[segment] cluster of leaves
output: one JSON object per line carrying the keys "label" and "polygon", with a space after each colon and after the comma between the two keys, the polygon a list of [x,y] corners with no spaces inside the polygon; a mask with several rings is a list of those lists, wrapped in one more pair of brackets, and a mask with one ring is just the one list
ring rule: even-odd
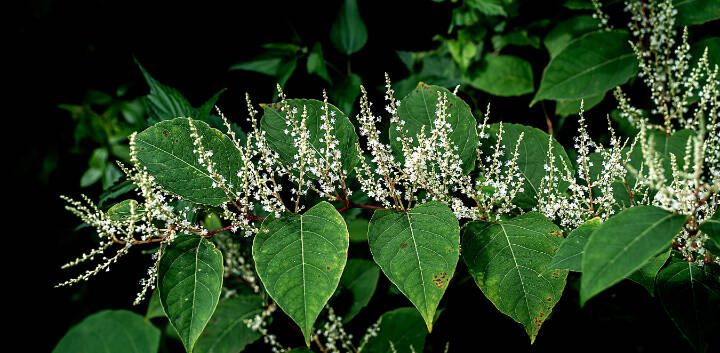
{"label": "cluster of leaves", "polygon": [[[496,216],[483,210],[477,217],[460,217],[454,204],[433,196],[433,190],[422,188],[391,205],[369,203],[374,198],[366,189],[328,199],[321,189],[303,189],[303,156],[296,140],[283,130],[293,122],[286,108],[296,108],[308,126],[307,148],[322,156],[329,148],[323,120],[332,112],[335,138],[339,141],[341,179],[351,186],[360,183],[355,166],[372,162],[363,158],[356,130],[344,109],[318,100],[285,100],[265,106],[257,131],[248,134],[210,112],[221,91],[200,107],[194,109],[178,91],[157,82],[144,72],[152,91],[145,99],[151,126],[135,136],[137,157],[127,159],[165,194],[174,197],[192,227],[181,233],[170,227],[149,238],[158,242],[157,285],[146,318],[166,317],[188,352],[238,352],[261,337],[276,350],[285,349],[264,326],[276,305],[298,325],[308,348],[314,341],[321,352],[344,350],[355,352],[422,351],[426,336],[439,314],[439,305],[461,262],[482,292],[501,312],[523,325],[532,343],[564,291],[568,272],[581,272],[581,304],[626,278],[636,282],[655,295],[695,350],[707,351],[717,343],[720,274],[716,261],[688,261],[673,249],[673,241],[694,217],[637,201],[632,195],[610,216],[593,218],[577,227],[567,228],[537,210],[540,190],[550,162],[581,170],[571,162],[565,149],[545,132],[524,125],[492,124],[488,129],[492,142],[514,148],[517,153],[501,155],[504,165],[518,164],[523,187],[510,197],[513,208]],[[485,132],[466,103],[443,87],[462,83],[498,96],[536,94],[531,101],[553,100],[571,112],[604,100],[607,91],[625,83],[637,74],[638,62],[626,31],[603,28],[602,15],[581,14],[558,24],[544,36],[543,42],[551,57],[536,92],[530,64],[518,57],[499,53],[507,47],[525,45],[538,49],[545,22],[518,32],[504,24],[518,13],[514,2],[473,0],[464,2],[453,12],[453,36],[432,53],[403,53],[413,74],[395,87],[415,86],[396,106],[392,97],[388,109],[395,119],[383,135],[395,160],[409,157],[402,133],[416,137],[415,148],[437,121],[443,96],[451,112],[446,125],[451,146],[459,146],[460,174],[482,180],[489,175],[479,156]],[[125,311],[105,311],[89,317],[68,332],[54,351],[73,352],[102,345],[156,353],[161,332],[137,314]],[[218,184],[240,185],[251,135],[266,138],[278,164],[287,169],[276,192],[281,203],[296,203],[282,212],[260,206],[262,196],[228,214],[227,204],[237,201]],[[356,348],[338,322],[352,320],[370,301],[382,273],[415,308],[399,308],[383,314]],[[332,83],[317,43],[309,53],[299,46],[270,45],[273,55],[236,67],[266,73],[283,82],[294,72],[300,54],[306,56],[308,71]],[[332,43],[347,56],[361,49],[367,35],[355,1],[346,1],[331,34]],[[678,3],[680,24],[700,24],[720,16],[711,2]],[[669,166],[672,155],[687,156],[688,130],[663,133],[662,145],[651,145]],[[707,235],[708,254],[720,254],[720,212],[716,211],[693,228]],[[149,212],[126,200],[103,212],[113,222],[132,224]],[[325,308],[341,307],[342,296],[353,298],[339,319],[330,308],[320,330],[316,322]],[[360,247],[366,241],[371,256],[351,256],[351,247]],[[703,39],[715,61],[718,38]],[[593,9],[591,2],[567,1],[568,8]],[[233,235],[236,227],[245,226],[252,238]],[[485,38],[490,38],[495,53],[485,53]],[[488,195],[498,193],[497,185],[480,190]],[[421,80],[437,82],[440,86],[413,83]],[[717,202],[717,196],[707,196],[704,201]],[[299,180],[296,192],[286,190]],[[307,210],[298,207],[301,194]],[[136,241],[132,233],[123,246]],[[704,9],[703,16],[696,15],[697,6]],[[494,152],[483,145],[487,157]],[[144,238],[137,244],[154,243]]]}

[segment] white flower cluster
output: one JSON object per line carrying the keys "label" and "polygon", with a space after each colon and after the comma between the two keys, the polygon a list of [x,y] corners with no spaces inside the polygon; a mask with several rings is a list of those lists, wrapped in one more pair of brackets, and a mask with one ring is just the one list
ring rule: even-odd
{"label": "white flower cluster", "polygon": [[251,319],[243,320],[247,327],[261,335],[265,344],[269,346],[272,353],[279,353],[289,351],[277,340],[277,336],[269,332],[267,326],[268,319],[275,311],[277,307],[275,303],[270,303],[262,312]]}
{"label": "white flower cluster", "polygon": [[[702,263],[715,261],[720,263],[720,254],[710,254],[704,247],[707,236],[698,229],[699,225],[714,214],[718,207],[720,187],[720,85],[718,79],[718,67],[709,63],[707,47],[695,65],[691,65],[690,49],[687,28],[679,35],[676,30],[675,19],[677,12],[670,0],[652,2],[632,1],[626,2],[626,9],[631,15],[629,26],[635,39],[633,46],[640,65],[640,75],[649,89],[652,105],[648,114],[630,104],[629,100],[618,88],[615,93],[621,117],[625,118],[639,130],[635,143],[642,152],[642,162],[639,170],[631,170],[637,182],[636,202],[660,207],[690,217],[685,227],[672,245],[683,254],[688,261]],[[688,129],[683,152],[661,153],[658,146],[667,146],[667,142],[678,129]]]}
{"label": "white flower cluster", "polygon": [[[576,170],[561,159],[562,166],[557,165],[553,152],[553,137],[549,137],[547,157],[548,162],[544,166],[546,173],[541,182],[539,189],[537,210],[551,219],[557,220],[564,227],[573,228],[594,217],[606,219],[622,206],[615,196],[613,188],[615,182],[620,182],[619,186],[625,188],[629,195],[633,195],[634,191],[626,177],[628,172],[626,166],[630,161],[631,148],[624,153],[628,140],[623,141],[615,135],[614,131],[608,119],[608,126],[610,137],[609,147],[605,147],[593,141],[588,133],[582,103],[578,123],[578,134],[575,138],[574,147],[577,153]],[[634,199],[630,198],[627,202],[632,203]]]}
{"label": "white flower cluster", "polygon": [[449,114],[447,93],[440,93],[436,103],[435,116],[431,126],[423,126],[415,136],[410,136],[404,121],[397,114],[400,102],[395,99],[394,92],[386,73],[386,111],[391,114],[390,121],[397,131],[396,139],[403,155],[400,159],[394,155],[390,145],[382,141],[377,125],[382,117],[373,115],[366,90],[361,88],[361,111],[357,119],[360,124],[360,133],[367,141],[368,158],[361,158],[360,166],[356,167],[358,179],[364,192],[385,207],[408,209],[414,204],[430,199],[449,204],[458,218],[481,219],[499,218],[511,212],[515,207],[512,201],[518,192],[522,192],[524,180],[517,165],[518,148],[523,138],[522,133],[517,141],[511,158],[505,158],[506,146],[502,141],[503,127],[500,123],[497,141],[491,156],[483,156],[481,140],[490,136],[486,133],[488,116],[478,128],[481,138],[476,148],[476,163],[485,171],[474,180],[463,172],[463,162],[456,146],[450,137],[453,132]]}

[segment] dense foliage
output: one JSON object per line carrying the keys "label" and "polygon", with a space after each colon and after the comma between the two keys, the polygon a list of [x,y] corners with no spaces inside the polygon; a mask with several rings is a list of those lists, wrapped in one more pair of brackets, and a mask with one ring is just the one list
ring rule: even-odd
{"label": "dense foliage", "polygon": [[[99,234],[98,245],[63,267],[92,266],[58,285],[73,285],[106,271],[135,249],[149,256],[148,274],[141,282],[135,304],[149,303],[145,318],[124,309],[95,313],[71,329],[55,348],[55,352],[99,351],[102,345],[111,352],[157,352],[163,339],[178,339],[187,352],[238,352],[248,347],[277,351],[392,352],[455,351],[452,341],[442,347],[426,345],[453,285],[471,279],[496,309],[522,326],[532,344],[562,297],[572,272],[578,274],[580,306],[627,278],[656,298],[695,351],[705,352],[720,348],[720,110],[720,37],[707,37],[690,44],[688,26],[701,26],[720,17],[720,8],[712,1],[608,1],[566,1],[573,15],[556,24],[541,18],[513,28],[520,6],[512,1],[476,0],[452,2],[452,26],[432,52],[398,52],[410,75],[395,84],[385,74],[383,113],[369,99],[371,89],[352,70],[350,58],[364,47],[369,35],[356,0],[345,0],[330,31],[330,42],[345,59],[345,70],[327,61],[321,43],[268,43],[260,56],[230,68],[261,73],[277,81],[276,103],[254,105],[247,94],[245,120],[229,120],[216,105],[223,90],[194,107],[179,91],[156,80],[138,63],[151,92],[141,99],[127,99],[121,89],[115,97],[96,93],[89,97],[105,112],[65,104],[77,121],[76,139],[95,142],[81,186],[102,182],[104,190],[98,201],[65,197],[68,209]],[[546,115],[547,132],[522,124],[495,122],[490,109],[472,99],[481,92],[500,97],[527,96],[527,103],[555,111]],[[317,99],[287,98],[284,87],[300,65],[329,86]],[[363,327],[346,328],[369,304],[399,294],[406,305],[390,309]],[[553,134],[577,115],[573,143],[562,145]],[[545,49],[550,57],[539,81],[533,77],[532,58]],[[606,117],[593,114],[592,107],[614,99],[615,109]],[[617,6],[628,16],[627,24],[606,14]],[[388,293],[375,293],[382,276],[390,282]],[[149,319],[169,321],[163,334]],[[295,330],[273,330],[286,320]]]}

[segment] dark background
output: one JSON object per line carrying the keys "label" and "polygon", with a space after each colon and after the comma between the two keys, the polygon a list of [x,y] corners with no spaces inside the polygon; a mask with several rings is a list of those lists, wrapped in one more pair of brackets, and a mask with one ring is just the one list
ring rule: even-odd
{"label": "dark background", "polygon": [[[3,54],[9,60],[6,87],[10,92],[4,123],[5,154],[11,156],[11,182],[6,184],[6,224],[11,224],[4,247],[8,264],[4,272],[10,277],[2,289],[14,299],[5,303],[11,311],[5,322],[29,337],[22,342],[23,351],[49,352],[68,328],[93,312],[110,308],[126,308],[144,313],[145,306],[131,307],[146,264],[129,255],[109,273],[104,273],[86,284],[55,290],[53,286],[70,276],[58,267],[93,246],[92,233],[74,230],[80,222],[64,210],[58,195],[79,196],[79,179],[87,165],[87,156],[71,153],[73,124],[68,113],[57,109],[59,103],[80,103],[89,88],[111,92],[122,84],[129,84],[132,97],[148,92],[132,57],[137,57],[158,80],[182,91],[195,106],[224,86],[229,89],[219,102],[230,116],[243,117],[243,93],[248,90],[258,102],[271,100],[273,81],[253,73],[227,72],[229,66],[258,52],[261,43],[288,40],[294,31],[309,42],[320,39],[329,50],[328,32],[339,6],[339,1],[204,1],[186,5],[173,1],[71,1],[24,1],[10,12],[9,47]],[[544,352],[607,351],[617,352],[690,351],[659,305],[641,287],[626,282],[597,297],[581,310],[578,305],[576,282],[571,278],[564,296],[544,326],[532,349],[522,327],[496,311],[471,281],[453,283],[444,302],[446,309],[428,340],[436,352],[449,340],[451,352],[504,350]],[[353,67],[371,88],[381,83],[385,70],[398,79],[406,74],[394,50],[427,50],[436,46],[431,37],[448,29],[450,5],[423,1],[360,1],[360,8],[369,31],[368,45],[353,59]],[[538,107],[527,109],[528,96],[521,99],[493,99],[495,118],[542,127],[545,119]],[[319,97],[323,83],[311,78],[290,81],[285,90],[292,96]],[[42,182],[42,162],[48,154],[57,154],[58,167]],[[369,308],[366,315],[372,322],[386,305],[410,305],[401,301]],[[546,2],[554,6],[523,7],[522,11],[560,11],[557,2]],[[538,78],[546,57],[533,64]],[[81,191],[97,197],[98,188]],[[382,282],[378,291],[388,288],[386,282]],[[461,264],[459,276],[467,271]]]}

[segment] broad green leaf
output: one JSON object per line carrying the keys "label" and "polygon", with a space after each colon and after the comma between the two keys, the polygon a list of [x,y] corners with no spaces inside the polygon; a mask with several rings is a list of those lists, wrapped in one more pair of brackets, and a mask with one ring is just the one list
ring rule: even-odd
{"label": "broad green leaf", "polygon": [[141,316],[126,310],[105,310],[89,316],[69,330],[54,348],[52,353],[156,353],[159,347],[160,335],[160,330],[155,327]]}
{"label": "broad green leaf", "polygon": [[330,30],[330,40],[337,50],[343,54],[350,55],[362,49],[367,41],[367,29],[360,15],[357,2],[356,0],[344,0],[339,12]]}
{"label": "broad green leaf", "polygon": [[594,218],[589,220],[570,232],[567,238],[563,240],[549,267],[551,268],[566,269],[575,272],[580,272],[584,248],[591,234],[598,229],[602,222],[599,218]]}
{"label": "broad green leaf", "polygon": [[474,41],[473,36],[466,31],[459,31],[456,40],[447,40],[446,43],[448,50],[455,62],[465,71],[482,49]]}
{"label": "broad green leaf", "polygon": [[546,35],[543,42],[549,53],[551,58],[555,57],[559,53],[574,39],[589,32],[595,31],[599,29],[598,25],[599,21],[588,14],[579,16],[573,17],[559,23]]}
{"label": "broad green leaf", "polygon": [[378,267],[372,261],[361,259],[351,259],[347,261],[347,265],[342,275],[339,286],[340,290],[338,300],[342,302],[350,302],[348,310],[340,311],[336,307],[336,312],[343,317],[343,322],[348,322],[358,314],[370,301],[376,289],[380,271]]}
{"label": "broad green leaf", "polygon": [[[192,202],[209,205],[218,206],[229,200],[222,189],[213,187],[214,183],[205,166],[201,165],[195,152],[194,140],[190,135],[190,126],[187,118],[179,118],[160,122],[137,134],[136,141],[137,154],[141,167],[154,176],[156,181],[166,190]],[[237,171],[241,169],[242,163],[239,152],[230,139],[218,130],[211,128],[204,122],[192,120],[202,138],[204,149],[214,152],[212,158],[216,172],[225,177],[228,183],[237,186],[241,185],[241,181],[237,176]]]}
{"label": "broad green leaf", "polygon": [[158,290],[154,290],[150,298],[145,316],[146,319],[148,320],[160,317],[166,317],[164,310],[161,303]]}
{"label": "broad green leaf", "polygon": [[[456,147],[463,164],[462,168],[465,173],[469,173],[473,169],[476,157],[476,148],[478,139],[476,128],[476,121],[468,104],[445,88],[437,86],[429,86],[421,82],[415,90],[402,99],[397,113],[400,120],[406,122],[403,127],[406,132],[406,136],[413,138],[413,143],[417,144],[416,136],[420,133],[423,126],[425,126],[425,135],[429,135],[436,119],[437,102],[441,94],[447,94],[448,107],[446,112],[450,115],[447,121],[451,126],[453,130],[449,137]],[[397,158],[403,158],[401,143],[396,138],[401,134],[396,130],[397,124],[391,123],[389,131],[390,144]]]}
{"label": "broad green leaf", "polygon": [[715,20],[720,19],[720,3],[716,0],[673,0],[673,5],[677,11],[676,24],[685,26],[701,24]]}
{"label": "broad green leaf", "polygon": [[327,70],[324,58],[322,46],[321,42],[316,42],[313,46],[307,58],[306,69],[309,74],[314,74],[321,78],[327,82],[332,84],[332,81]]}
{"label": "broad green leaf", "polygon": [[133,215],[138,218],[141,215],[145,213],[145,210],[141,209],[137,201],[130,199],[129,200],[125,200],[111,206],[106,213],[107,217],[114,221],[124,221],[130,219]]}
{"label": "broad green leaf", "polygon": [[485,56],[481,65],[474,70],[471,74],[469,84],[473,87],[497,96],[517,96],[532,93],[534,89],[532,68],[529,62],[514,56],[490,54]]}
{"label": "broad green leaf", "polygon": [[708,236],[708,238],[705,243],[705,247],[712,252],[715,256],[720,256],[720,209],[715,211],[713,216],[703,222],[700,226],[701,231]]}
{"label": "broad green leaf", "polygon": [[[518,193],[514,201],[519,206],[525,209],[530,209],[536,205],[537,194],[542,179],[545,175],[544,165],[550,163],[547,154],[550,136],[536,128],[518,124],[503,124],[504,133],[502,137],[502,142],[506,147],[506,153],[499,159],[506,161],[512,158],[513,151],[521,133],[525,133],[518,149],[519,155],[517,163],[525,181],[522,192]],[[571,163],[563,147],[553,137],[553,154],[556,166],[563,167],[563,160],[570,167]],[[488,142],[483,142],[483,149],[486,156],[491,154],[497,140],[498,124],[492,124],[488,132],[489,136]],[[560,181],[559,188],[564,191],[567,186],[566,182]]]}
{"label": "broad green leaf", "polygon": [[639,269],[628,276],[627,278],[640,285],[646,289],[651,296],[654,295],[655,287],[655,280],[659,270],[660,270],[667,261],[670,255],[670,250],[666,251],[653,257]]}
{"label": "broad green leaf", "polygon": [[[286,112],[280,111],[280,102],[263,106],[264,113],[259,127],[266,133],[268,142],[271,148],[280,155],[281,160],[288,165],[295,165],[295,157],[297,150],[293,142],[293,137],[284,132],[289,129],[285,122],[289,119]],[[359,160],[357,149],[358,138],[353,125],[345,114],[335,106],[328,104],[330,115],[334,114],[335,123],[333,127],[333,132],[339,143],[337,147],[342,153],[342,164],[345,171],[351,172]],[[307,110],[307,119],[306,123],[310,136],[310,143],[318,158],[323,158],[324,154],[319,152],[325,148],[326,143],[321,141],[325,132],[321,128],[324,102],[308,99],[289,99],[285,101],[291,109],[296,108],[297,112],[296,118],[299,119],[304,106]]]}
{"label": "broad green leaf", "polygon": [[212,112],[215,107],[217,102],[222,94],[227,90],[225,89],[221,89],[208,99],[203,105],[198,108],[195,118],[199,120],[204,121],[210,124],[211,120],[210,118]]}
{"label": "broad green leaf", "polygon": [[408,211],[380,210],[374,212],[368,230],[368,241],[373,258],[388,278],[417,308],[425,321],[427,327],[430,332],[437,307],[454,273],[459,257],[459,243],[460,233],[458,221],[451,209],[447,206],[438,202],[432,201],[416,207]]}
{"label": "broad green leaf", "polygon": [[422,82],[433,85],[445,87],[454,87],[462,83],[462,71],[452,58],[445,54],[441,53],[420,53],[416,55],[416,59],[420,64],[420,68],[406,79],[396,82],[394,85],[399,98],[410,93]]}
{"label": "broad green leaf", "polygon": [[171,324],[177,331],[186,350],[191,353],[194,346],[214,312],[221,293],[224,267],[222,254],[211,242],[200,236],[181,234],[164,249],[158,266],[158,292],[164,310]]}
{"label": "broad green leaf", "polygon": [[424,347],[427,334],[424,328],[424,324],[422,318],[415,309],[407,307],[408,308],[400,308],[384,313],[380,319],[379,330],[377,336],[372,337],[361,347],[361,351],[365,353],[379,353],[396,352],[401,353],[422,352]]}
{"label": "broad green leaf", "polygon": [[490,223],[476,221],[466,224],[463,236],[463,258],[472,276],[481,290],[497,309],[522,325],[533,343],[543,323],[549,316],[553,308],[560,298],[564,288],[568,271],[555,269],[549,265],[561,245],[560,229],[540,213],[530,212],[504,222]]}
{"label": "broad green leaf", "polygon": [[182,117],[189,117],[194,115],[195,111],[191,105],[183,95],[177,90],[161,83],[156,80],[136,61],[150,89],[150,93],[145,98],[146,105],[148,110],[149,118],[149,122],[155,122]]}
{"label": "broad green leaf", "polygon": [[[558,100],[556,107],[556,114],[559,116],[567,116],[571,115],[576,114],[580,111],[580,107],[581,99],[572,99],[570,100]],[[584,106],[585,111],[589,110],[597,105],[602,102],[605,97],[606,92],[597,95],[586,97],[582,99]]]}
{"label": "broad green leaf", "polygon": [[697,352],[716,352],[720,345],[720,294],[720,290],[718,278],[717,269],[707,265],[701,268],[695,264],[689,263],[682,259],[673,258],[668,266],[661,270],[656,279],[656,289],[657,295],[664,308],[676,326]]}
{"label": "broad green leaf", "polygon": [[628,43],[629,36],[626,31],[615,30],[589,33],[571,42],[559,53],[552,59],[544,71],[540,86],[532,103],[545,99],[577,99],[597,95],[626,82],[630,78],[635,76],[638,66],[637,60]]}
{"label": "broad green leaf", "polygon": [[261,337],[260,333],[249,328],[244,320],[251,320],[262,311],[263,301],[258,295],[242,295],[226,299],[219,303],[216,310],[203,333],[198,340],[192,353],[232,353],[241,352],[246,346]]}
{"label": "broad green leaf", "polygon": [[265,219],[253,243],[253,256],[258,274],[267,292],[286,314],[301,327],[307,346],[313,333],[312,327],[319,314],[337,287],[346,262],[349,243],[349,236],[344,220],[330,203],[320,202],[301,215],[288,213],[278,218],[271,216]]}
{"label": "broad green leaf", "polygon": [[589,299],[623,279],[639,269],[654,256],[669,247],[674,236],[678,234],[688,217],[674,214],[654,206],[639,206],[627,209],[609,218],[591,235],[586,245],[582,261],[582,270],[580,300],[582,305]]}

